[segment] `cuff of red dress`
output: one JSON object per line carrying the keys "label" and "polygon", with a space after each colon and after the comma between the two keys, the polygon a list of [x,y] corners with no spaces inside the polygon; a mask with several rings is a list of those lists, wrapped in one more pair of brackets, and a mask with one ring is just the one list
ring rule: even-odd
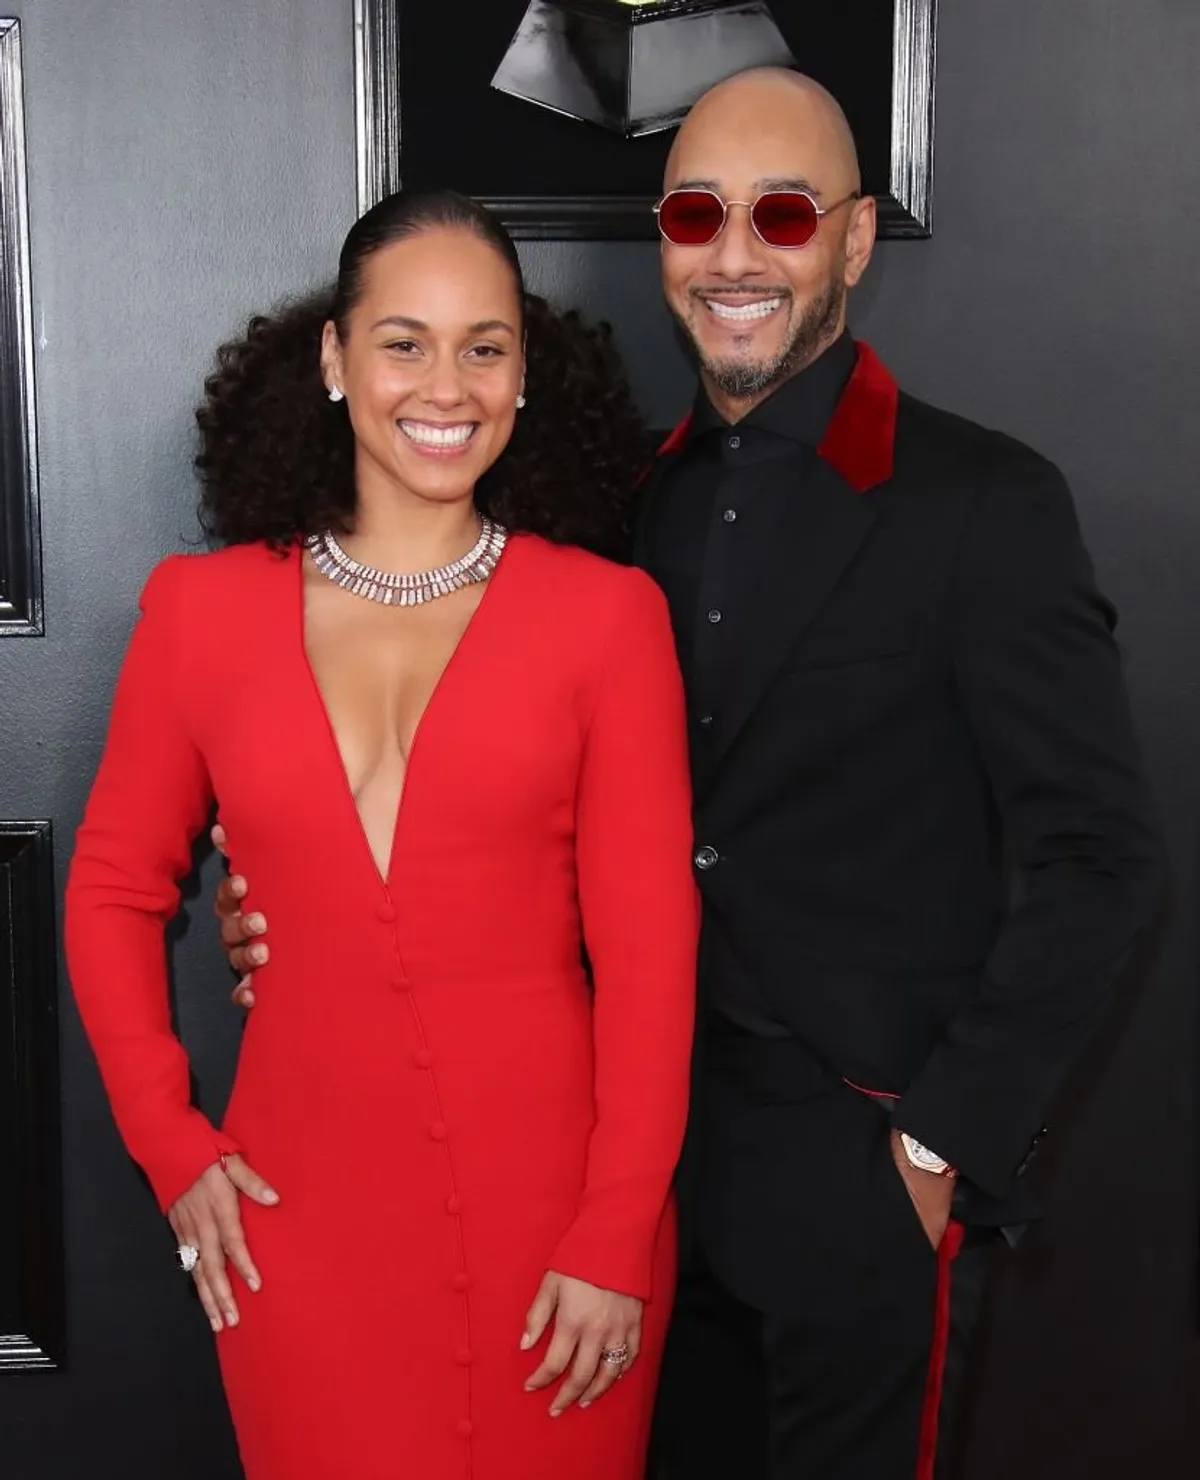
{"label": "cuff of red dress", "polygon": [[149,1179],[160,1208],[164,1213],[194,1184],[207,1168],[217,1163],[223,1155],[240,1154],[243,1148],[236,1140],[214,1127],[201,1112],[190,1108],[184,1119],[173,1125],[170,1131],[137,1137],[137,1144],[131,1147],[134,1157]]}
{"label": "cuff of red dress", "polygon": [[642,1219],[636,1225],[603,1217],[596,1212],[580,1214],[555,1248],[548,1267],[558,1273],[582,1280],[599,1288],[614,1291],[645,1301],[652,1298],[655,1251],[662,1215],[649,1224]]}

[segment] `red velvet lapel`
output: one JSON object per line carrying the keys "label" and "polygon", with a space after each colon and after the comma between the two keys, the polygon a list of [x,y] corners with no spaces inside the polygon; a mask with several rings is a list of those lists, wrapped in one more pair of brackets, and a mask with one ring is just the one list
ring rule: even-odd
{"label": "red velvet lapel", "polygon": [[[857,345],[857,362],[817,452],[856,491],[862,493],[888,480],[893,473],[895,432],[899,395],[897,382],[874,350],[862,340]],[[659,448],[657,457],[680,451],[685,445],[692,419],[690,410]]]}
{"label": "red velvet lapel", "polygon": [[882,361],[866,342],[858,342],[856,365],[817,452],[858,492],[862,494],[892,477],[899,389],[896,381]]}

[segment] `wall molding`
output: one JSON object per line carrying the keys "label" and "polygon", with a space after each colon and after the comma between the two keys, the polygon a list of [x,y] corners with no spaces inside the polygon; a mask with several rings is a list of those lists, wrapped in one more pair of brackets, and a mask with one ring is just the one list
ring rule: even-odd
{"label": "wall molding", "polygon": [[51,824],[47,821],[0,821],[0,1169],[6,1194],[0,1201],[0,1372],[59,1369],[64,1351],[64,1281],[57,1020],[57,957]]}
{"label": "wall molding", "polygon": [[32,313],[20,21],[0,17],[0,636],[41,636],[44,630],[39,498],[36,435]]}

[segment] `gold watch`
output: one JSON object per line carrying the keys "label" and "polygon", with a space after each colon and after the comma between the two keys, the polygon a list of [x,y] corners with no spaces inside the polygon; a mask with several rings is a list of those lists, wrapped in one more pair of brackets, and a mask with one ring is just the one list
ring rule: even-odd
{"label": "gold watch", "polygon": [[940,1176],[956,1176],[955,1169],[946,1161],[907,1133],[901,1131],[900,1136],[901,1144],[907,1159],[913,1167],[925,1173]]}

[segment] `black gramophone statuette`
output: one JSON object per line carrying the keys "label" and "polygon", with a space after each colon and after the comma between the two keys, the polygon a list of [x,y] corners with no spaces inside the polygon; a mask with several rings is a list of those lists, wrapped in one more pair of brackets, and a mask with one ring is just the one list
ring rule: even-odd
{"label": "black gramophone statuette", "polygon": [[751,66],[796,64],[764,0],[532,0],[491,85],[496,89],[576,119],[590,121],[627,137],[651,134],[676,125],[702,93],[716,83]]}

